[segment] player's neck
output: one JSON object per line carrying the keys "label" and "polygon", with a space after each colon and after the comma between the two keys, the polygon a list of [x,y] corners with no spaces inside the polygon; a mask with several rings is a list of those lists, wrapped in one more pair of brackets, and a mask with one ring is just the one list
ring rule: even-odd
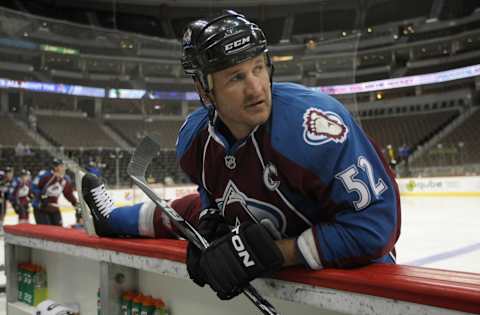
{"label": "player's neck", "polygon": [[232,146],[237,140],[233,133],[230,130],[224,123],[221,119],[218,119],[216,123],[216,127],[219,132],[224,136],[230,146]]}

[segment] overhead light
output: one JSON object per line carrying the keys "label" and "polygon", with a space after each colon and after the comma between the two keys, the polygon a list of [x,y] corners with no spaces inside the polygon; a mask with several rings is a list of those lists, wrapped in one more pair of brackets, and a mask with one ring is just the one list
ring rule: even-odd
{"label": "overhead light", "polygon": [[373,30],[370,26],[369,28],[368,26],[367,31],[369,33],[373,32]]}
{"label": "overhead light", "polygon": [[377,92],[376,94],[376,98],[377,100],[381,100],[385,97],[384,96],[382,92]]}

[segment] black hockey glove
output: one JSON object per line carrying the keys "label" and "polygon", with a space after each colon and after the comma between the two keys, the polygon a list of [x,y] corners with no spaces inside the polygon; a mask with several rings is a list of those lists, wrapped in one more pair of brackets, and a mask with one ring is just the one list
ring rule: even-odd
{"label": "black hockey glove", "polygon": [[48,207],[48,196],[46,195],[41,195],[40,198],[40,207],[43,211],[44,210]]}
{"label": "black hockey glove", "polygon": [[199,266],[205,276],[205,280],[217,294],[220,299],[225,300],[230,299],[241,293],[244,287],[248,285],[250,281],[258,277],[269,275],[282,267],[284,260],[283,255],[270,235],[263,226],[249,222],[245,222],[230,232],[211,244],[201,255]]}
{"label": "black hockey glove", "polygon": [[[218,209],[204,209],[202,212],[197,229],[200,234],[210,242],[230,232],[230,228],[226,223],[224,218]],[[199,263],[202,252],[202,250],[198,249],[193,243],[189,242],[187,249],[187,270],[191,279],[198,285],[202,287],[205,285],[205,279],[203,272],[200,268]]]}

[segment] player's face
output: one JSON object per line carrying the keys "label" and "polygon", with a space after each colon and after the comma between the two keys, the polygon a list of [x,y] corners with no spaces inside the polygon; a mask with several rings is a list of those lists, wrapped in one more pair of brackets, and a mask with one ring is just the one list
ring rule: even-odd
{"label": "player's face", "polygon": [[213,82],[213,98],[219,116],[237,139],[241,139],[245,137],[257,126],[267,121],[271,112],[271,96],[269,71],[263,54],[260,56],[218,72],[212,74]]}
{"label": "player's face", "polygon": [[54,168],[54,172],[58,175],[60,176],[64,176],[65,174],[65,168],[64,164],[60,164],[58,165]]}

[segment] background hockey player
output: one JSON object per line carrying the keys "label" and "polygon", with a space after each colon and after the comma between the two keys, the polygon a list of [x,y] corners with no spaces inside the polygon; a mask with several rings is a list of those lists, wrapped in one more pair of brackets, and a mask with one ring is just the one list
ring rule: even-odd
{"label": "background hockey player", "polygon": [[15,212],[18,216],[18,223],[29,223],[29,214],[31,191],[31,174],[29,170],[21,169],[19,176],[15,177],[12,182],[8,198]]}
{"label": "background hockey player", "polygon": [[[193,77],[195,86],[204,106],[191,114],[180,130],[177,147],[177,157],[182,168],[199,187],[202,212],[182,213],[212,244],[203,252],[188,244],[187,268],[191,278],[199,285],[209,284],[221,299],[229,299],[237,295],[253,279],[271,274],[282,267],[302,264],[311,269],[356,267],[372,263],[395,263],[394,246],[400,234],[400,207],[398,191],[393,175],[384,159],[342,104],[330,96],[313,91],[303,86],[289,83],[272,83],[273,68],[268,52],[266,39],[262,30],[241,15],[229,10],[224,15],[211,19],[192,22],[184,32],[182,65],[186,73]],[[168,237],[168,222],[150,202],[116,209],[104,187],[93,175],[87,175],[82,182],[83,195],[104,235],[133,234]]]}
{"label": "background hockey player", "polygon": [[50,170],[42,170],[32,182],[32,190],[35,196],[35,198],[32,204],[35,220],[37,224],[57,225],[62,226],[62,217],[58,203],[58,199],[62,193],[75,209],[78,203],[77,199],[73,193],[73,187],[71,179],[65,174],[65,166],[62,160],[57,158],[52,161]]}

